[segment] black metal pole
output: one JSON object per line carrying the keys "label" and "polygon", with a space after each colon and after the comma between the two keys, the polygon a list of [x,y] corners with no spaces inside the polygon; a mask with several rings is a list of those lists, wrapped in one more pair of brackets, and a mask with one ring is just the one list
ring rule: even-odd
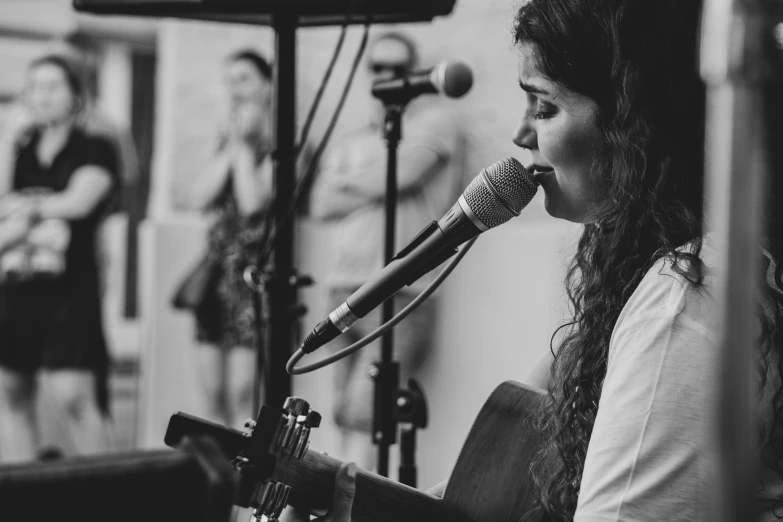
{"label": "black metal pole", "polygon": [[[286,398],[291,395],[291,379],[285,368],[286,363],[292,352],[296,319],[292,312],[296,304],[297,288],[290,280],[293,273],[293,257],[294,229],[292,221],[284,219],[291,205],[295,181],[295,149],[296,113],[295,97],[296,37],[296,17],[291,13],[281,13],[274,14],[273,23],[275,35],[274,87],[275,91],[273,171],[275,197],[271,211],[274,215],[277,232],[270,277],[267,284],[269,308],[266,338],[269,344],[265,349],[259,335],[259,349],[266,351],[265,361],[262,353],[258,354],[259,361],[268,366],[264,372],[266,377],[264,403],[281,407]],[[257,267],[261,271],[266,267]]]}
{"label": "black metal pole", "polygon": [[[393,330],[388,330],[382,338],[381,353],[381,360],[372,371],[375,380],[374,399],[373,441],[378,447],[378,458],[377,473],[383,476],[388,476],[389,464],[389,447],[396,442],[396,421],[394,415],[394,402],[399,385],[399,365],[393,361]],[[399,142],[401,138],[401,118],[403,109],[402,105],[391,104],[385,106],[384,136],[387,146],[387,169],[385,203],[385,238],[384,259],[387,264],[395,254],[396,220],[396,211],[398,190],[397,183],[397,154]],[[382,323],[388,322],[394,315],[394,298],[392,297],[383,302],[382,313]]]}

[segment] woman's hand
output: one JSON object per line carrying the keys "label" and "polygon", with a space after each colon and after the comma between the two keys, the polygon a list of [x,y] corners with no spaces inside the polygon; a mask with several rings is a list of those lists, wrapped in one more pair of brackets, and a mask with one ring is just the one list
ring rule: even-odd
{"label": "woman's hand", "polygon": [[22,241],[26,238],[31,229],[31,221],[26,218],[11,217],[0,222],[0,253]]}
{"label": "woman's hand", "polygon": [[[352,509],[355,493],[355,487],[356,467],[354,463],[343,464],[335,476],[335,488],[333,498],[333,502],[328,515],[315,519],[319,522],[350,522]],[[310,522],[311,518],[309,512],[295,509],[289,507],[283,513],[280,519],[281,522]]]}
{"label": "woman's hand", "polygon": [[235,141],[248,144],[254,145],[266,137],[265,120],[265,116],[263,108],[259,104],[246,102],[234,106],[232,110],[231,125],[231,131],[232,137]]}
{"label": "woman's hand", "polygon": [[10,218],[15,218],[22,219],[26,218],[32,214],[37,205],[33,198],[17,193],[13,192],[1,198],[0,199],[0,220],[4,220]]}
{"label": "woman's hand", "polygon": [[427,494],[428,493],[439,498],[442,498],[445,491],[448,481],[444,480],[427,490]]}

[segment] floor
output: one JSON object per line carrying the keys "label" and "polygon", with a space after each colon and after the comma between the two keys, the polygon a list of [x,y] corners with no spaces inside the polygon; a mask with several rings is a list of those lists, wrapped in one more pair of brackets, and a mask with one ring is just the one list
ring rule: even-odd
{"label": "floor", "polygon": [[138,375],[137,366],[134,361],[129,361],[123,364],[116,364],[115,369],[110,379],[112,421],[116,451],[129,451],[136,448],[136,429],[138,408]]}
{"label": "floor", "polygon": [[[113,366],[109,381],[110,391],[110,407],[112,415],[109,421],[109,426],[112,440],[113,452],[124,452],[136,449],[136,431],[138,412],[138,366],[134,360],[117,361]],[[44,383],[39,383],[38,396],[38,419],[41,450],[50,455],[60,452],[67,454],[73,454],[71,438],[64,427],[60,413],[53,406],[53,402],[50,396],[51,392]]]}

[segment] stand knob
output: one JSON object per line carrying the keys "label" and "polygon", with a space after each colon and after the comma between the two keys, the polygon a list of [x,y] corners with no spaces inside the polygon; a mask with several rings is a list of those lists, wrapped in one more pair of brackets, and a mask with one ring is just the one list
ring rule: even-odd
{"label": "stand knob", "polygon": [[310,410],[306,417],[304,424],[311,428],[315,428],[319,427],[321,422],[322,418],[321,414],[313,410]]}

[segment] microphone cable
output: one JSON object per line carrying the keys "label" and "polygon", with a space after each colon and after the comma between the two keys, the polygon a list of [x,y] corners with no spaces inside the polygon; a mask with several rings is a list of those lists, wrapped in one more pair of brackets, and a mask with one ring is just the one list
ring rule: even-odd
{"label": "microphone cable", "polygon": [[[296,183],[292,197],[291,204],[279,223],[274,223],[274,212],[268,212],[265,221],[264,234],[260,241],[263,248],[258,258],[257,264],[246,267],[242,277],[253,290],[258,291],[262,289],[264,283],[256,278],[267,263],[274,249],[278,234],[278,229],[289,222],[292,218],[307,187],[309,187],[320,159],[330,139],[343,108],[368,42],[371,19],[364,26],[363,36],[354,58],[350,71],[339,100],[330,120],[329,124],[304,173]],[[295,149],[295,159],[297,159],[303,148],[314,117],[316,106],[320,101],[327,82],[331,75],[344,41],[348,25],[344,25],[333,56],[310,111],[298,144]]]}
{"label": "microphone cable", "polygon": [[[328,84],[342,49],[348,29],[348,23],[342,25],[341,32],[331,58],[312,103],[311,104],[301,133],[299,139],[294,148],[294,167],[296,170],[296,163],[305,144],[316,113],[319,107],[324,92]],[[253,280],[252,274],[259,265],[263,266],[267,262],[260,263],[260,257],[257,261],[258,265],[249,265],[242,276],[248,286],[255,290],[258,290],[258,283]],[[273,225],[274,213],[270,211],[265,215],[263,234],[259,244],[265,245],[269,238],[269,231]]]}
{"label": "microphone cable", "polygon": [[327,68],[325,72],[310,108],[297,144],[295,147],[295,158],[298,158],[301,148],[305,145],[318,108],[319,108],[322,97],[329,82],[338,58],[341,52],[347,34],[348,24],[343,24],[339,38]]}
{"label": "microphone cable", "polygon": [[476,236],[467,242],[459,251],[456,256],[418,296],[392,318],[359,341],[341,350],[314,363],[297,367],[296,364],[307,354],[299,347],[286,364],[286,370],[291,375],[299,375],[311,372],[329,365],[357,351],[384,334],[404,319],[435,291],[454,269],[471,248],[479,236]]}

